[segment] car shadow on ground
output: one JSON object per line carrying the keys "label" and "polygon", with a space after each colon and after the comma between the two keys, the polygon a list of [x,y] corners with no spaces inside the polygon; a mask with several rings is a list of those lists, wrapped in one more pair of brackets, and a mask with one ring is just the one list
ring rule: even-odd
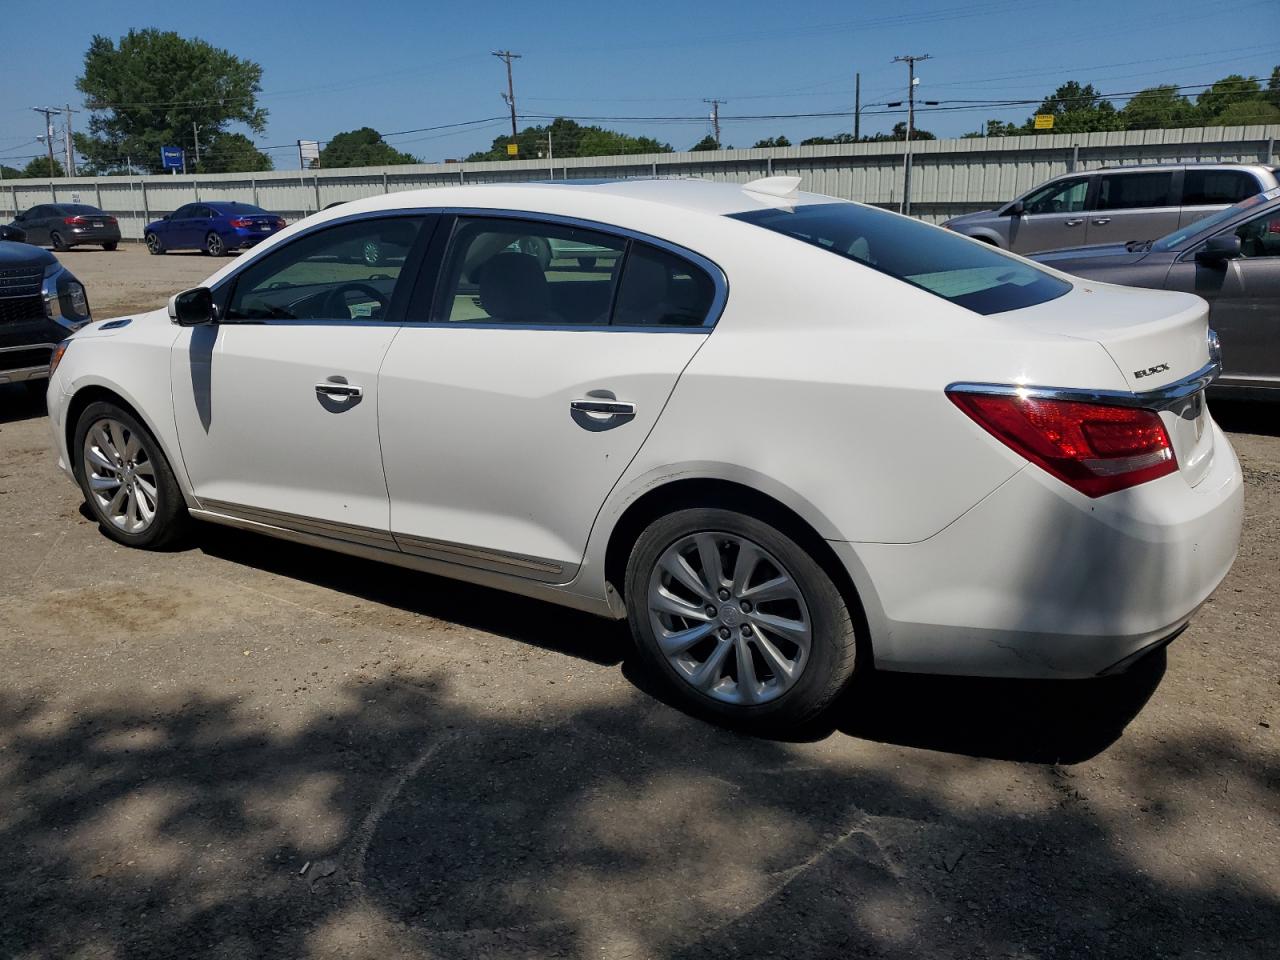
{"label": "car shadow on ground", "polygon": [[[1079,762],[1097,755],[1116,741],[1157,688],[1164,673],[1165,655],[1159,650],[1119,677],[1076,681],[1027,681],[897,674],[868,670],[858,677],[835,708],[814,723],[781,735],[765,729],[760,734],[785,741],[814,741],[838,734],[971,756],[1050,764]],[[347,558],[340,564],[316,562],[321,552],[314,548],[202,523],[196,527],[196,545],[206,554],[378,603],[607,666],[621,665],[624,676],[642,692],[678,710],[684,707],[636,656],[627,625],[547,603],[359,558]]]}
{"label": "car shadow on ground", "polygon": [[10,384],[0,384],[0,424],[43,417],[47,415],[46,400],[45,396],[47,381],[39,381]]}

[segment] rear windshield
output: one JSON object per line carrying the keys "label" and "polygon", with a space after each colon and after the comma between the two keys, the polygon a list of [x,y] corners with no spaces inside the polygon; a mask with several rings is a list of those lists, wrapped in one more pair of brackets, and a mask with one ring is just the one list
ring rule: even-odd
{"label": "rear windshield", "polygon": [[268,211],[252,204],[235,202],[233,203],[217,204],[212,206],[219,212],[227,214],[268,215]]}
{"label": "rear windshield", "polygon": [[735,219],[781,233],[885,273],[977,313],[988,315],[1039,304],[1067,294],[1072,285],[1043,271],[965,237],[877,209],[850,203],[828,203],[754,211],[730,215]]}
{"label": "rear windshield", "polygon": [[98,208],[91,205],[81,204],[61,204],[59,208],[66,213],[79,215],[86,214],[103,214],[103,211]]}

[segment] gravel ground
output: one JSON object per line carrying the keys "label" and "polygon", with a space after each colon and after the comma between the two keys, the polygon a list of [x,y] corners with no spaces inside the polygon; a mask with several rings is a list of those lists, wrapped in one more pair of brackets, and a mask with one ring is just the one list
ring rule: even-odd
{"label": "gravel ground", "polygon": [[[173,554],[136,553],[112,544],[81,514],[79,493],[55,469],[41,398],[0,386],[0,954],[3,958],[497,958],[890,957],[894,958],[1275,957],[1280,937],[1280,657],[1280,435],[1274,410],[1214,404],[1243,461],[1248,484],[1245,541],[1230,577],[1168,652],[1120,679],[1052,685],[880,675],[857,684],[827,729],[795,742],[747,738],[688,718],[661,700],[632,660],[618,625],[484,590],[212,527]],[[134,284],[158,263],[135,250],[65,256],[87,284],[98,316],[149,306],[213,270],[207,258],[164,257],[165,283]]]}

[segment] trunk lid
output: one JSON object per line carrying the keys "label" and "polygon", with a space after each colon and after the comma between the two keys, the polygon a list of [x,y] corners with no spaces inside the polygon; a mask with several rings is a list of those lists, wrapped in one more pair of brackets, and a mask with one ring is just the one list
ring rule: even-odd
{"label": "trunk lid", "polygon": [[[1064,297],[1005,315],[1022,325],[1041,332],[1091,340],[1099,344],[1116,364],[1124,389],[1140,395],[1179,383],[1202,371],[1210,361],[1208,306],[1203,299],[1189,294],[1115,286],[1072,278],[1074,289]],[[1163,407],[1161,414],[1184,477],[1193,485],[1204,476],[1212,462],[1213,438],[1202,387]],[[1090,387],[1098,385],[1052,384],[1065,387]]]}

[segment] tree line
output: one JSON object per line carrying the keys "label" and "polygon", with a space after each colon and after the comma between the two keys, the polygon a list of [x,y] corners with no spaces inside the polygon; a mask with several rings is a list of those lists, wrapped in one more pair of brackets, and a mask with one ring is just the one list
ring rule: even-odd
{"label": "tree line", "polygon": [[[272,170],[273,159],[234,125],[262,134],[269,114],[258,102],[263,67],[198,39],[155,29],[130,30],[120,41],[99,35],[92,37],[77,86],[89,111],[87,130],[73,135],[82,173],[160,172],[160,147],[183,147],[189,170],[199,173]],[[1163,128],[1280,123],[1280,66],[1276,66],[1267,81],[1232,73],[1191,97],[1174,85],[1157,85],[1135,93],[1119,108],[1092,85],[1073,80],[1061,84],[1022,124],[990,118],[964,137],[1007,137],[1037,133],[1035,115],[1052,115],[1054,134]],[[606,155],[673,152],[672,144],[559,117],[548,124],[524,127],[515,137],[496,135],[489,148],[471,153],[465,160],[557,159]],[[334,135],[320,152],[319,167],[338,168],[418,163],[420,159],[387,143],[379,132],[368,126]],[[8,179],[64,176],[62,161],[38,155],[22,167],[0,165],[0,175]],[[858,136],[844,132],[801,139],[800,145],[904,140],[907,124],[900,120],[889,132]],[[709,134],[687,148],[693,151],[732,149]],[[788,137],[781,135],[755,140],[753,148],[792,146]],[[916,128],[913,139],[936,139],[932,131]]]}

